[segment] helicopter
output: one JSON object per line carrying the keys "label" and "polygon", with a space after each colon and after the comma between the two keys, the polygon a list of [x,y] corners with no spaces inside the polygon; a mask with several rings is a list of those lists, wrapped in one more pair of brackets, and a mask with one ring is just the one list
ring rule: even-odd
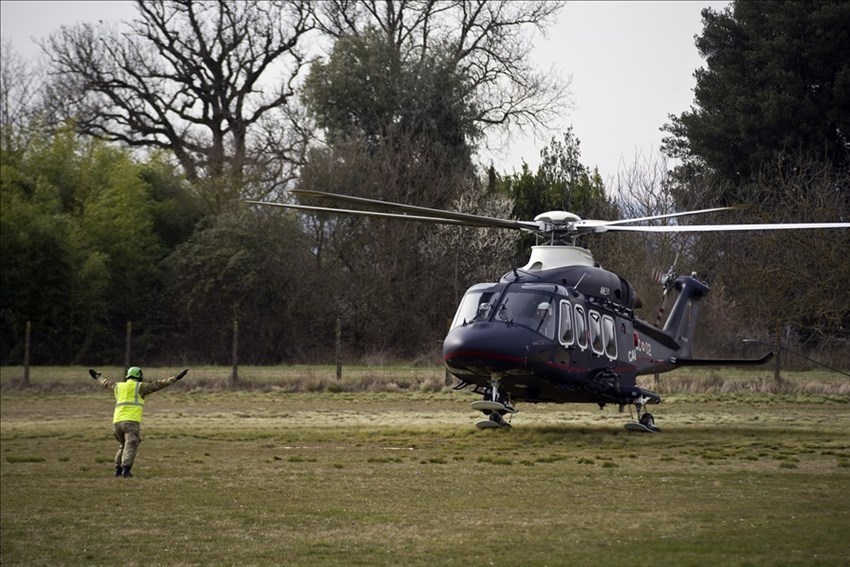
{"label": "helicopter", "polygon": [[710,287],[694,273],[679,276],[673,267],[657,277],[665,295],[674,290],[677,295],[664,324],[646,322],[635,315],[642,302],[628,280],[599,266],[589,250],[576,245],[578,237],[607,232],[695,232],[850,228],[850,223],[822,223],[663,225],[635,224],[731,210],[737,207],[722,207],[610,221],[584,219],[567,211],[550,211],[539,214],[531,221],[504,219],[312,190],[291,190],[299,198],[366,207],[350,209],[303,204],[253,201],[247,203],[306,211],[363,216],[472,227],[494,227],[533,233],[539,238],[526,265],[513,268],[495,282],[474,284],[463,295],[441,348],[446,368],[458,381],[453,390],[467,390],[481,397],[470,405],[485,417],[475,424],[480,429],[509,428],[518,403],[594,403],[602,409],[611,403],[623,413],[627,406],[632,420],[625,424],[627,431],[660,432],[647,406],[661,403],[661,395],[637,385],[637,376],[663,373],[686,366],[762,365],[773,358],[772,352],[755,359],[709,359],[693,357],[693,340],[701,303]]}

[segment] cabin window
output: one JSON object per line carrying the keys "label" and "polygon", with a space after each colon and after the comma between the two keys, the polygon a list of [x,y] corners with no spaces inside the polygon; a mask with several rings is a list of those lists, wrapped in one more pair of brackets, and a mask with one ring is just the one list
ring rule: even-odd
{"label": "cabin window", "polygon": [[603,344],[601,317],[598,312],[591,310],[589,313],[589,318],[588,322],[589,328],[589,335],[591,347],[595,354],[602,355],[604,351],[603,349],[604,343]]}
{"label": "cabin window", "polygon": [[577,344],[581,350],[585,350],[587,347],[587,326],[584,307],[580,305],[575,305],[574,309],[575,317],[575,335]]}
{"label": "cabin window", "polygon": [[573,345],[574,340],[574,330],[572,322],[572,307],[570,303],[566,301],[560,301],[560,342],[565,346]]}
{"label": "cabin window", "polygon": [[617,358],[618,351],[617,350],[617,342],[615,328],[615,322],[611,316],[606,315],[602,317],[603,339],[605,347],[605,354],[609,359],[613,360]]}
{"label": "cabin window", "polygon": [[484,321],[488,320],[493,309],[493,306],[498,296],[498,291],[481,291],[469,290],[465,295],[458,309],[452,324],[452,328],[470,323],[474,321]]}

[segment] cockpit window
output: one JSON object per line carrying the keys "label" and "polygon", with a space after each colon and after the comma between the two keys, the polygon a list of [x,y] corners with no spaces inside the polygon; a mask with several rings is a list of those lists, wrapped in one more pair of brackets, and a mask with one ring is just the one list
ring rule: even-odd
{"label": "cockpit window", "polygon": [[484,321],[488,320],[492,312],[494,303],[498,298],[498,291],[482,291],[471,288],[465,295],[459,307],[451,326],[452,328],[470,323],[476,321]]}
{"label": "cockpit window", "polygon": [[496,319],[510,323],[522,325],[536,331],[550,339],[554,338],[556,314],[552,296],[544,293],[523,291],[513,291],[505,294],[496,310]]}

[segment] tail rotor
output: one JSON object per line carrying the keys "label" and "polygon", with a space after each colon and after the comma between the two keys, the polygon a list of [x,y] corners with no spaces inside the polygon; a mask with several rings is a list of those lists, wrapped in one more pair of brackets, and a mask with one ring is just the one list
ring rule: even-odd
{"label": "tail rotor", "polygon": [[674,288],[676,279],[678,275],[674,269],[678,260],[678,252],[676,257],[666,273],[657,268],[653,269],[653,277],[654,281],[662,286],[662,298],[655,321],[655,326],[660,327],[662,318],[666,309],[666,302],[669,292]]}

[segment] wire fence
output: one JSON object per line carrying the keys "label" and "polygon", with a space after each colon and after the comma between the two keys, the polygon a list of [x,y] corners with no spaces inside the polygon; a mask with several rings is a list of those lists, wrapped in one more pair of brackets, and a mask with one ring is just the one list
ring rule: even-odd
{"label": "wire fence", "polygon": [[[229,326],[209,327],[205,330],[221,335],[229,335],[230,341],[228,362],[231,368],[228,382],[230,386],[235,386],[239,380],[240,342],[240,321],[234,319]],[[33,364],[33,353],[39,349],[40,344],[51,344],[49,340],[40,343],[39,338],[44,338],[50,336],[50,331],[41,333],[35,332],[31,321],[27,321],[25,326],[23,342],[23,356],[21,364],[23,370],[21,379],[24,386],[30,385],[30,369]],[[341,381],[343,370],[343,337],[341,320],[337,318],[335,326],[335,343],[332,349],[326,349],[333,353],[336,379]],[[134,326],[132,321],[127,321],[123,330],[124,341],[123,348],[123,366],[124,374],[133,365],[134,347]],[[215,364],[226,358],[223,351],[215,360],[202,362]]]}

